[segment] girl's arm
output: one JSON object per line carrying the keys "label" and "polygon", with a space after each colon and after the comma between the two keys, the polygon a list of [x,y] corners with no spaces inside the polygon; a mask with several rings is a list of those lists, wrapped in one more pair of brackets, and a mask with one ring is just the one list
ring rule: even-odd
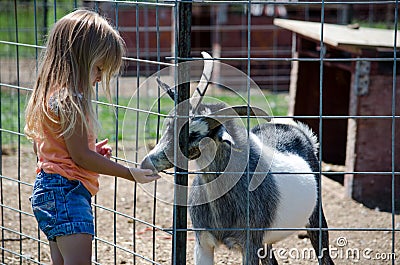
{"label": "girl's arm", "polygon": [[106,157],[88,148],[87,134],[78,121],[71,136],[65,139],[65,142],[69,153],[73,161],[82,168],[101,174],[110,175],[120,177],[129,180],[134,180],[140,183],[148,183],[161,177],[157,175],[154,175],[152,171],[135,168],[129,168],[110,160]]}
{"label": "girl's arm", "polygon": [[37,146],[35,141],[33,141],[33,150],[35,154],[36,156],[37,154]]}

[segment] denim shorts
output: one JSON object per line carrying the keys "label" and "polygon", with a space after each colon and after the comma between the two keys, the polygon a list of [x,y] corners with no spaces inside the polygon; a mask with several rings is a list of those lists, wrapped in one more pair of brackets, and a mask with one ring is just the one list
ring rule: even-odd
{"label": "denim shorts", "polygon": [[94,237],[94,231],[93,214],[91,206],[91,194],[83,185],[79,180],[69,180],[58,174],[50,174],[46,173],[42,170],[37,176],[34,185],[31,201],[33,212],[38,222],[40,228],[47,237],[49,241],[55,241],[57,236],[61,236],[75,234],[90,234]]}

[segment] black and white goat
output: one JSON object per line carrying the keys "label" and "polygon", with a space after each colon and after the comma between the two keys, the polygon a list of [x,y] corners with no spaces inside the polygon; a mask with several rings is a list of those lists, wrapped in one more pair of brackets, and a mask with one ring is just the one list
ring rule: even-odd
{"label": "black and white goat", "polygon": [[[294,229],[309,227],[307,231],[316,252],[321,258],[322,264],[333,264],[328,251],[329,244],[327,226],[322,208],[320,213],[319,179],[320,177],[317,157],[318,143],[314,133],[305,125],[299,122],[294,125],[267,123],[256,126],[248,132],[244,126],[240,126],[233,117],[247,115],[268,117],[265,112],[257,108],[249,108],[245,106],[228,107],[223,104],[204,104],[200,102],[211,76],[213,62],[205,59],[203,75],[198,87],[190,102],[192,112],[189,121],[189,160],[196,160],[200,170],[205,173],[195,176],[189,195],[189,210],[193,226],[196,230],[195,265],[211,265],[214,261],[214,249],[220,244],[224,244],[230,248],[236,248],[243,252],[243,264],[277,264],[272,250],[268,255],[260,256],[260,249],[266,246],[271,250],[272,244],[290,235]],[[170,159],[174,151],[174,119],[166,121],[167,128],[159,142],[141,163],[141,167],[160,171],[173,167],[175,163]],[[172,99],[175,92],[159,80],[159,84],[167,90]],[[211,58],[208,54],[203,53],[203,58]],[[320,234],[322,245],[318,246]],[[321,246],[322,252],[318,252]]]}

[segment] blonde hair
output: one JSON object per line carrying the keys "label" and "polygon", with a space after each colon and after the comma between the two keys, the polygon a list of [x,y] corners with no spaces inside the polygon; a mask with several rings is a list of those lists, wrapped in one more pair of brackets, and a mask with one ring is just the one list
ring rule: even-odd
{"label": "blonde hair", "polygon": [[[82,121],[82,129],[90,131],[96,128],[97,119],[93,109],[92,100],[94,92],[90,79],[91,68],[97,63],[101,62],[103,66],[102,71],[102,86],[110,99],[110,80],[119,70],[122,64],[122,57],[125,51],[125,43],[119,34],[105,19],[95,12],[84,10],[77,10],[60,19],[51,30],[47,42],[47,47],[42,57],[37,79],[30,99],[26,109],[26,121],[25,132],[28,138],[33,139],[44,136],[46,130],[55,128],[42,121],[49,120],[58,125],[56,133],[62,136],[67,137],[71,135],[78,119]],[[56,120],[49,106],[50,97],[54,97],[58,111]]]}

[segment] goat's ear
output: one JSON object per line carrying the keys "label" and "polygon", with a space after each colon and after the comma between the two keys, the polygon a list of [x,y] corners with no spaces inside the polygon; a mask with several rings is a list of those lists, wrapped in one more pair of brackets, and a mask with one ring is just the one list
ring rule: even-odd
{"label": "goat's ear", "polygon": [[[248,106],[235,106],[231,107],[227,107],[214,112],[209,115],[205,118],[209,125],[209,129],[213,129],[229,120],[231,120],[236,117],[246,117],[248,113]],[[250,107],[250,111],[249,116],[261,117],[269,121],[271,120],[268,114],[263,110],[257,107]]]}
{"label": "goat's ear", "polygon": [[230,145],[231,146],[235,145],[235,143],[231,135],[227,132],[226,128],[222,126],[220,131],[219,134],[219,140],[222,142],[224,142]]}
{"label": "goat's ear", "polygon": [[165,83],[161,81],[159,77],[157,77],[156,80],[159,86],[165,91],[166,91],[169,96],[172,100],[175,100],[175,92],[176,94],[175,90]]}
{"label": "goat's ear", "polygon": [[[247,116],[248,106],[234,106],[232,107],[227,107],[214,112],[205,117],[204,118],[204,119],[207,123],[209,127],[209,130],[211,130],[222,124],[224,124],[226,121],[231,120],[235,118],[243,117]],[[250,111],[249,116],[261,117],[269,121],[271,120],[268,114],[263,110],[257,107],[250,107]]]}
{"label": "goat's ear", "polygon": [[[238,106],[227,107],[214,112],[209,115],[211,117],[216,117],[220,116],[219,120],[227,119],[222,116],[248,116],[246,115],[257,117],[261,117],[269,121],[271,120],[268,113],[267,113],[263,110],[257,107],[251,106],[242,105],[238,105]],[[232,119],[232,117],[228,118],[228,119]],[[249,109],[249,114],[248,111],[248,107]]]}

